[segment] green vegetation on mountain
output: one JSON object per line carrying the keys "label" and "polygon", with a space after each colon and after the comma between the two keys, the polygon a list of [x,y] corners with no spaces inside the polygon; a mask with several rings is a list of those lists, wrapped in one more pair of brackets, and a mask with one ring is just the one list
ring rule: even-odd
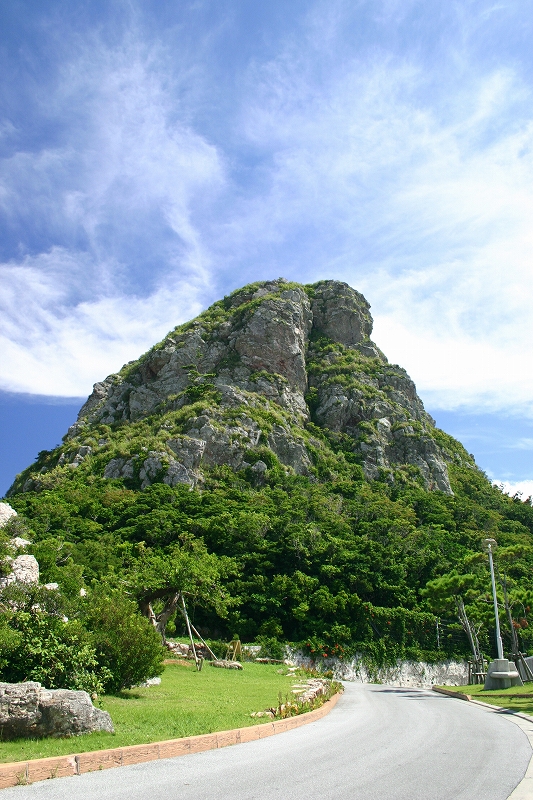
{"label": "green vegetation on mountain", "polygon": [[[366,300],[344,284],[328,280],[306,288],[279,280],[245,287],[172,332],[144,356],[96,386],[78,420],[57,450],[40,453],[37,462],[18,476],[7,498],[27,525],[44,582],[55,582],[73,599],[83,587],[121,593],[157,614],[174,591],[185,591],[196,625],[206,636],[295,642],[321,655],[361,652],[382,663],[399,657],[434,658],[468,654],[468,645],[453,614],[453,592],[438,591],[438,581],[453,574],[472,576],[463,584],[464,602],[486,655],[492,652],[490,582],[480,543],[488,535],[499,541],[500,572],[505,575],[522,647],[533,646],[527,625],[533,603],[533,509],[530,502],[508,497],[491,484],[459,442],[435,427],[404,370],[390,363],[370,339],[372,322]],[[437,618],[447,623],[439,633]]]}

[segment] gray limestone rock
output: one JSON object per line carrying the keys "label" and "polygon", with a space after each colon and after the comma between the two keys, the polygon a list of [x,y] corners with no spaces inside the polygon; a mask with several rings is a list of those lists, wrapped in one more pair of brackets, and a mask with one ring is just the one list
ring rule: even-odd
{"label": "gray limestone rock", "polygon": [[26,682],[17,684],[0,683],[0,737],[6,739],[48,736],[57,737],[65,737],[99,731],[114,732],[113,724],[109,713],[95,708],[86,692],[61,689],[47,690],[36,682]]}
{"label": "gray limestone rock", "polygon": [[268,444],[279,459],[281,463],[292,468],[298,474],[308,474],[311,464],[307,450],[303,441],[298,440],[287,430],[279,425],[274,427],[268,437]]}
{"label": "gray limestone rock", "polygon": [[152,451],[148,453],[148,458],[145,459],[139,472],[139,477],[141,481],[141,489],[145,488],[153,483],[155,479],[159,477],[164,472],[164,463],[166,459],[166,453]]}
{"label": "gray limestone rock", "polygon": [[104,470],[104,477],[109,479],[118,478],[134,478],[135,464],[139,457],[137,455],[130,458],[115,458],[109,461]]}
{"label": "gray limestone rock", "polygon": [[76,451],[68,453],[62,453],[58,461],[58,466],[69,465],[73,467],[78,467],[87,456],[91,454],[92,450],[92,446],[80,446]]}
{"label": "gray limestone rock", "polygon": [[364,342],[373,353],[378,352],[369,340],[372,329],[372,319],[370,313],[370,306],[364,297],[345,283],[331,280],[320,282],[315,289],[315,294],[312,304],[313,328],[319,333],[350,348]]}
{"label": "gray limestone rock", "polygon": [[17,512],[7,503],[2,502],[0,505],[0,528],[4,526],[11,518],[17,516]]}
{"label": "gray limestone rock", "polygon": [[[225,298],[190,323],[178,328],[142,357],[97,384],[81,410],[57,462],[59,466],[79,467],[90,455],[92,463],[115,435],[93,431],[94,425],[121,425],[164,415],[160,430],[166,435],[146,444],[151,452],[135,452],[110,459],[101,467],[105,478],[137,481],[143,489],[158,481],[195,486],[204,480],[203,471],[224,464],[237,471],[247,466],[247,452],[267,445],[282,464],[299,474],[313,476],[313,463],[306,447],[305,428],[309,421],[330,431],[350,437],[367,478],[372,479],[387,471],[393,481],[396,468],[414,467],[427,488],[451,493],[446,460],[453,457],[442,451],[433,434],[435,426],[417,394],[414,383],[403,369],[390,363],[371,339],[372,321],[369,304],[363,296],[342,281],[326,280],[305,288],[280,279],[250,285]],[[39,491],[48,478],[36,472],[22,476],[16,490]],[[167,412],[180,412],[180,422],[176,426]],[[207,402],[199,413],[197,399],[205,397]],[[196,402],[189,417],[185,412]],[[309,390],[314,394],[308,407]],[[321,363],[313,366],[315,356]]]}
{"label": "gray limestone rock", "polygon": [[30,585],[39,583],[39,566],[36,558],[32,555],[23,554],[18,556],[14,559],[8,556],[5,560],[11,566],[11,572],[0,580],[0,589],[13,583],[18,583]]}
{"label": "gray limestone rock", "polygon": [[312,322],[309,300],[302,288],[282,292],[280,297],[273,299],[266,298],[258,307],[243,328],[236,334],[234,346],[243,363],[254,371],[264,371],[284,376],[291,386],[304,392],[307,386],[307,380],[305,360],[305,348]]}

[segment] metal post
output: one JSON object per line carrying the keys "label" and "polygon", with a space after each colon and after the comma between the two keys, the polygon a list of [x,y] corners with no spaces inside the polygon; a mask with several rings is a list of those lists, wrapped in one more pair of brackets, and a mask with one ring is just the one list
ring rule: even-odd
{"label": "metal post", "polygon": [[498,654],[498,659],[503,659],[503,648],[501,636],[499,618],[497,597],[496,590],[495,578],[493,560],[492,549],[494,540],[486,539],[485,543],[489,557],[489,563],[490,567],[492,588],[494,607],[496,627],[496,642]]}

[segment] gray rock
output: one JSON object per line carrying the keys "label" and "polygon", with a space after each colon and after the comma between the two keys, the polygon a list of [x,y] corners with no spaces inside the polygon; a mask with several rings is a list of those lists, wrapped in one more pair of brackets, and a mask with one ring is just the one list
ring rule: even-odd
{"label": "gray rock", "polygon": [[146,680],[144,683],[140,684],[141,687],[145,687],[156,686],[161,684],[161,678],[159,677],[154,677]]}
{"label": "gray rock", "polygon": [[200,465],[201,460],[205,450],[205,441],[200,439],[187,436],[181,436],[181,437],[167,440],[167,445],[175,455],[178,462],[187,470],[192,471],[197,470]]}
{"label": "gray rock", "polygon": [[13,537],[9,543],[10,546],[13,550],[24,549],[31,544],[31,542],[21,537]]}
{"label": "gray rock", "polygon": [[298,474],[308,474],[311,463],[305,446],[303,442],[298,440],[287,430],[280,426],[274,426],[268,437],[268,443],[273,451],[284,465],[289,466]]}
{"label": "gray rock", "polygon": [[150,485],[163,471],[163,460],[166,459],[166,453],[160,453],[155,451],[151,451],[148,458],[145,459],[139,473],[139,477],[141,480],[141,489],[143,489]]}
{"label": "gray rock", "polygon": [[85,445],[78,448],[76,452],[62,453],[58,461],[58,466],[70,465],[75,468],[79,466],[86,457],[92,453],[92,446]]}
{"label": "gray rock", "polygon": [[196,486],[201,477],[199,474],[192,470],[188,469],[180,463],[176,461],[172,461],[169,466],[163,481],[166,485],[175,486],[178,484],[186,484],[192,487]]}
{"label": "gray rock", "polygon": [[238,670],[243,670],[243,666],[240,662],[223,659],[218,660],[214,660],[209,662],[212,667],[229,669]]}
{"label": "gray rock", "polygon": [[87,692],[61,689],[47,690],[36,682],[25,682],[17,684],[0,683],[0,736],[5,739],[48,736],[57,737],[65,737],[99,731],[115,732],[109,713],[94,707]]}
{"label": "gray rock", "polygon": [[312,303],[313,328],[327,337],[348,347],[365,343],[372,354],[379,352],[369,340],[372,329],[372,319],[370,313],[370,305],[362,295],[351,288],[348,284],[337,281],[324,281],[319,283],[315,290],[315,296]]}
{"label": "gray rock", "polygon": [[[418,474],[426,487],[451,493],[447,461],[460,457],[444,453],[434,437],[435,423],[425,411],[413,382],[404,370],[390,363],[371,339],[372,321],[369,304],[362,295],[343,282],[328,280],[307,287],[290,285],[281,278],[246,286],[184,327],[179,328],[140,359],[125,366],[121,371],[96,384],[67,437],[86,435],[96,425],[130,422],[165,414],[158,435],[154,431],[153,451],[110,458],[104,469],[104,478],[138,478],[143,489],[160,480],[171,486],[183,484],[193,487],[204,481],[204,471],[224,464],[237,471],[256,461],[248,453],[267,444],[283,465],[297,473],[313,477],[313,466],[303,429],[311,417],[306,401],[308,389],[313,390],[312,423],[350,437],[367,478],[374,479],[384,472],[393,481],[403,468],[403,478]],[[92,452],[90,444],[73,444],[62,451],[58,464],[79,467]],[[205,407],[199,412],[197,403],[189,419],[186,413],[193,396],[189,390],[208,383]],[[39,491],[46,479],[25,473],[16,490]],[[319,352],[323,373],[311,367],[316,340],[334,345]],[[98,447],[107,447],[113,436],[98,439]],[[167,412],[177,411],[177,425]],[[312,445],[317,453],[326,445]]]}
{"label": "gray rock", "polygon": [[243,363],[255,371],[264,371],[281,375],[286,378],[291,386],[304,392],[307,385],[305,358],[305,349],[312,323],[309,301],[303,289],[284,291],[279,298],[265,300],[257,309],[241,331],[236,334],[234,346]]}
{"label": "gray rock", "polygon": [[0,528],[4,526],[11,518],[17,516],[17,512],[7,503],[1,502],[0,505]]}
{"label": "gray rock", "polygon": [[13,559],[8,556],[5,560],[11,566],[11,572],[0,580],[0,589],[13,583],[18,583],[30,585],[39,583],[39,566],[36,558],[32,555],[20,555]]}

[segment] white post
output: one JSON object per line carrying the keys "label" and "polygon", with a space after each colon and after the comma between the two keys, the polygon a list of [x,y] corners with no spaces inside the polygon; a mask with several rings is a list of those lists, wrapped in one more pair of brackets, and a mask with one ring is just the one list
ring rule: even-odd
{"label": "white post", "polygon": [[498,654],[498,659],[503,659],[503,648],[501,636],[499,618],[497,597],[494,570],[492,550],[492,543],[490,540],[486,540],[486,544],[488,552],[491,576],[492,589],[495,615],[496,629],[496,642]]}

